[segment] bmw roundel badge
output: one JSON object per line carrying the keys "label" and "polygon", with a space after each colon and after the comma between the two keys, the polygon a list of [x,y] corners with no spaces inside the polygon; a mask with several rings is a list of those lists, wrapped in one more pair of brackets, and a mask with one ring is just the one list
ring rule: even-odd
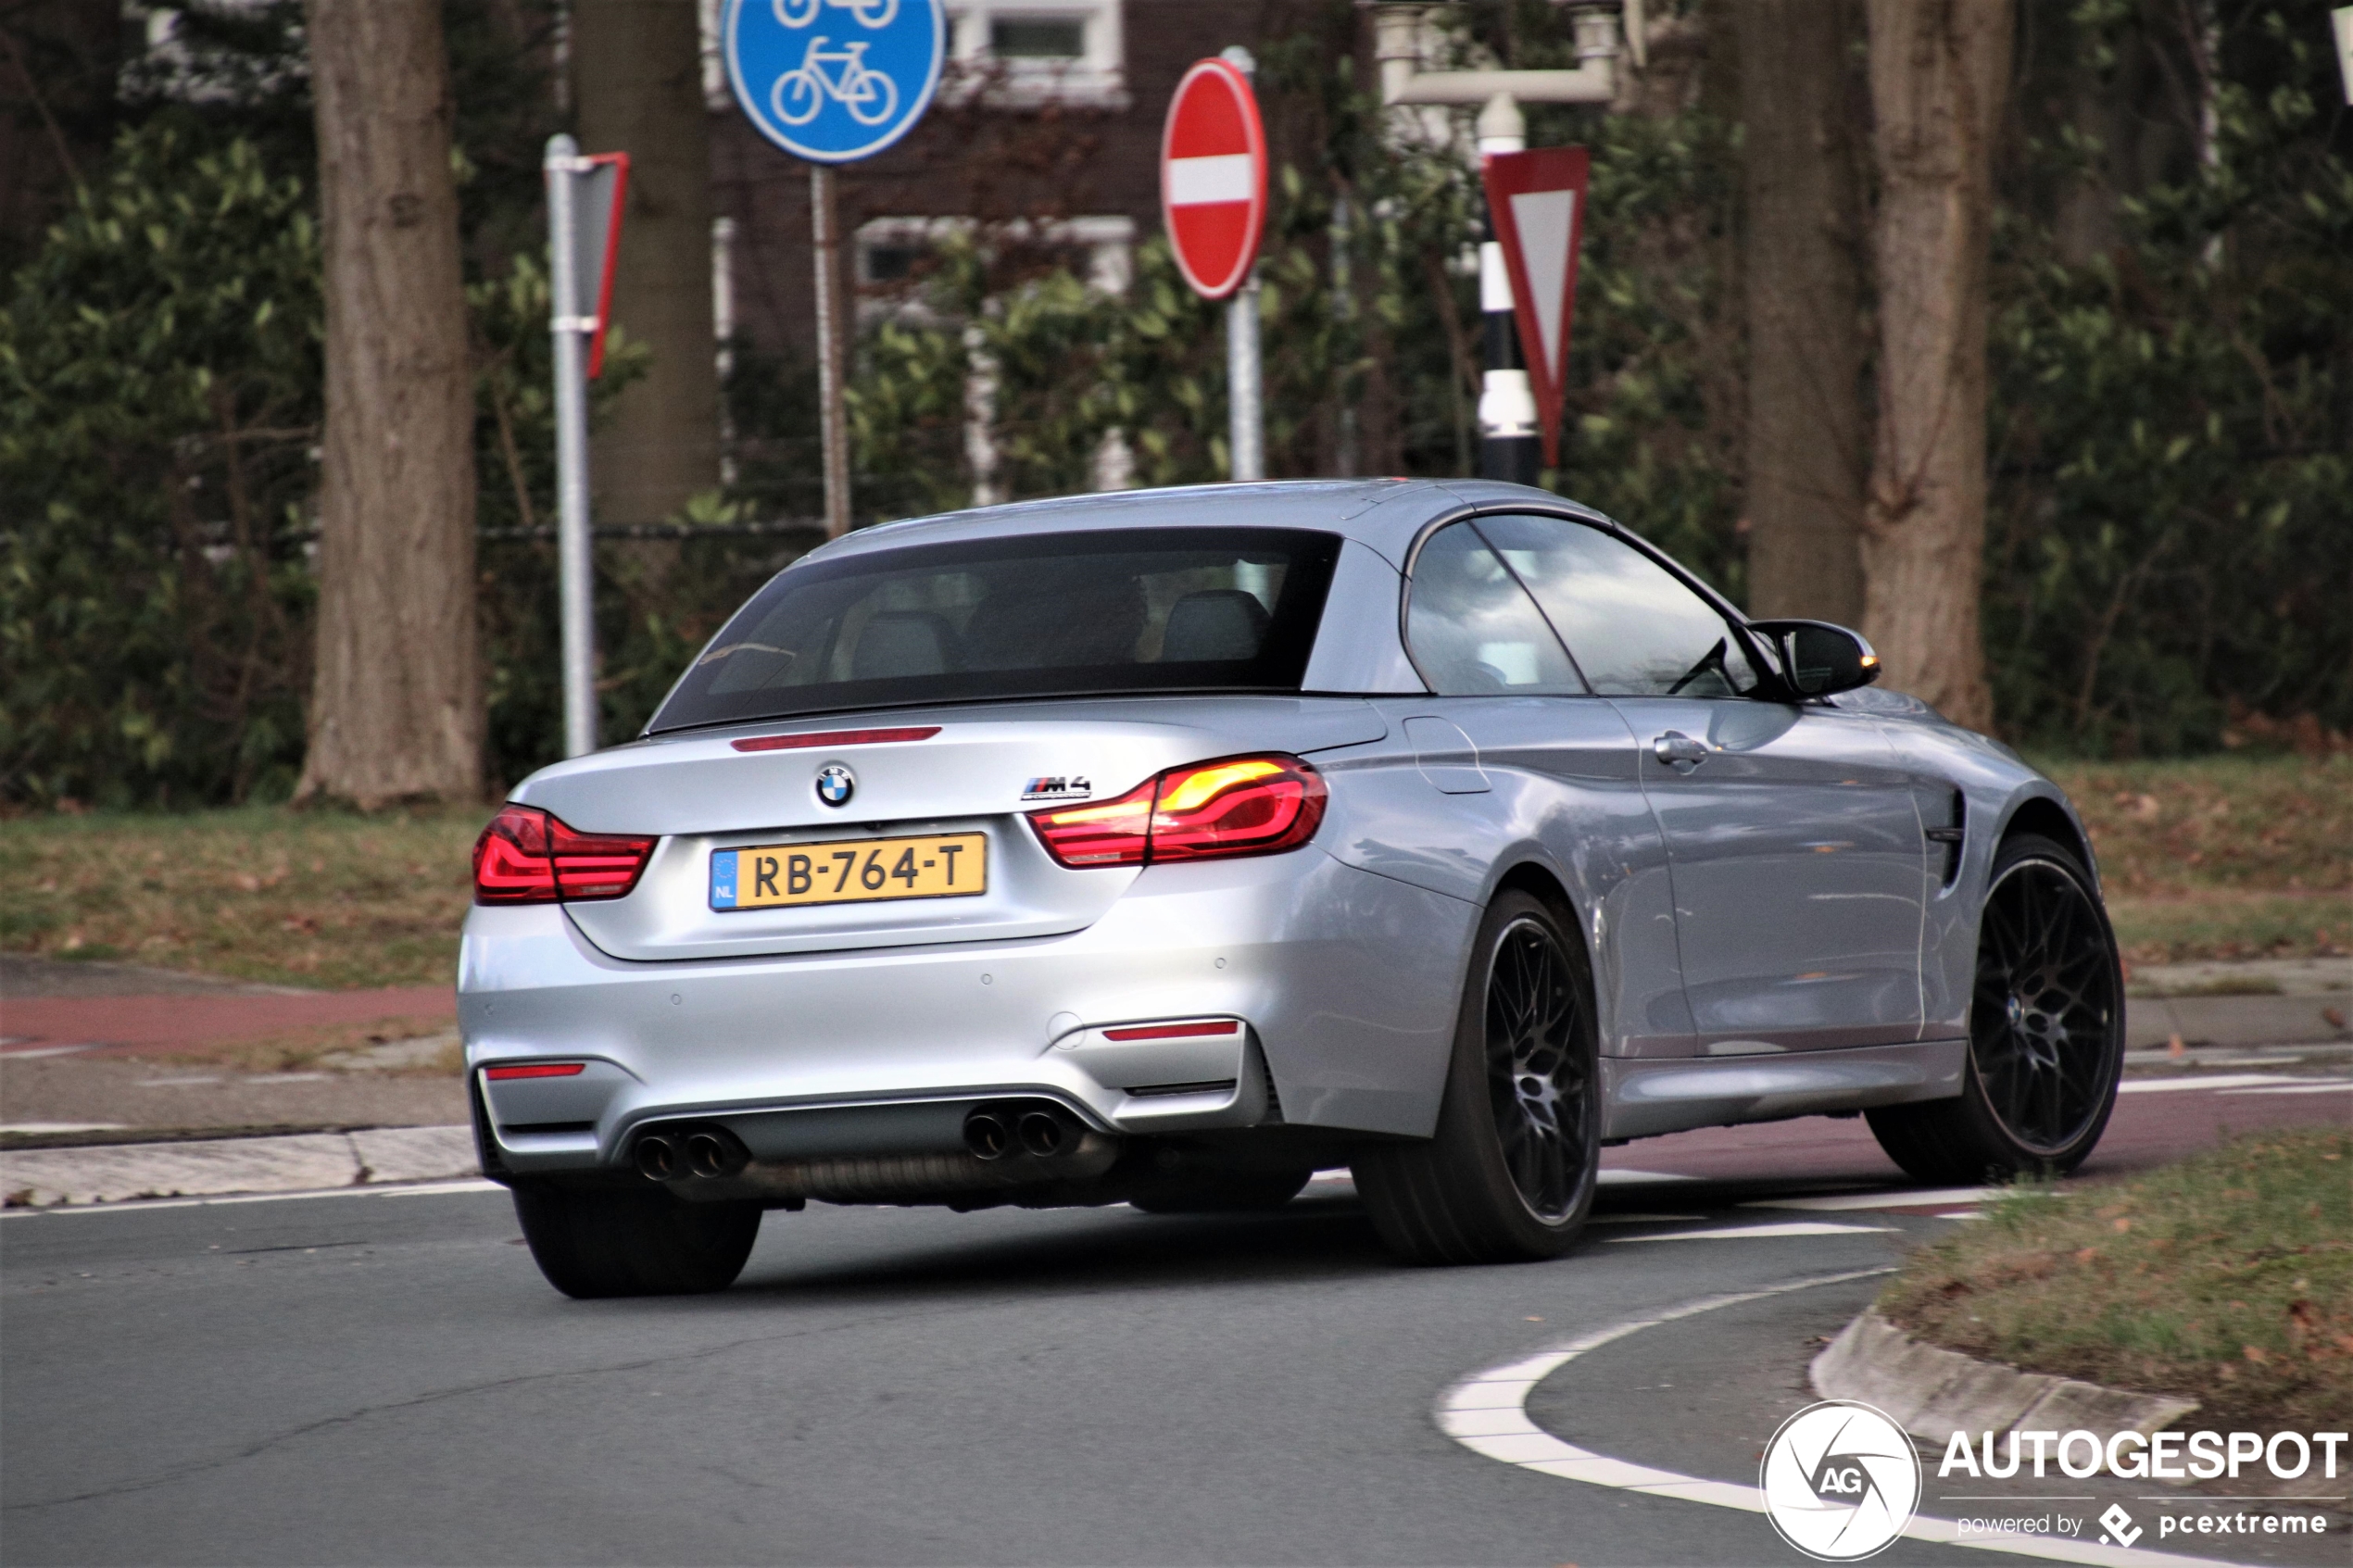
{"label": "bmw roundel badge", "polygon": [[855,793],[856,784],[854,775],[848,766],[835,762],[820,769],[815,778],[815,790],[819,799],[830,807],[840,807],[848,803]]}

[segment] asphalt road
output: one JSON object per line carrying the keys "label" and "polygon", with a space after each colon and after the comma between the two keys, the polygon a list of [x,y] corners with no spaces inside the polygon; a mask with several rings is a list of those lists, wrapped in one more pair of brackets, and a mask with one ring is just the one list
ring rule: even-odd
{"label": "asphalt road", "polygon": [[[0,1229],[0,1538],[8,1562],[1759,1563],[1801,1562],[1756,1514],[1544,1476],[1478,1455],[1437,1429],[1431,1403],[1457,1377],[1576,1333],[1716,1295],[1888,1265],[1967,1200],[1902,1194],[1856,1123],[1812,1121],[1617,1149],[1598,1223],[1576,1255],[1548,1265],[1438,1271],[1402,1270],[1381,1254],[1345,1183],[1326,1183],[1271,1217],[1155,1219],[1126,1210],[979,1213],[824,1208],[771,1216],[741,1284],[716,1298],[584,1304],[559,1298],[535,1274],[502,1193],[472,1191],[157,1205],[10,1218]],[[1866,1277],[1645,1331],[1561,1369],[1529,1403],[1541,1425],[1590,1449],[1720,1479],[1753,1483],[1756,1453],[1781,1418],[1806,1403],[1805,1362],[1873,1293]],[[2238,1097],[2221,1088],[2135,1093],[2120,1107],[2113,1169],[2183,1151],[2229,1123],[2344,1121],[2353,1096],[2333,1091]],[[1904,1539],[1875,1562],[2026,1561]],[[1782,1208],[1840,1193],[1887,1208]]]}

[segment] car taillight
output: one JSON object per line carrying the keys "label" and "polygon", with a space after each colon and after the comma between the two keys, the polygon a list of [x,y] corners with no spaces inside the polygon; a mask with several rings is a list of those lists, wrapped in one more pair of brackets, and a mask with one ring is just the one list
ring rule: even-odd
{"label": "car taillight", "polygon": [[1300,759],[1276,754],[1227,759],[1168,770],[1115,800],[1032,812],[1029,820],[1046,848],[1059,863],[1071,868],[1126,865],[1272,853],[1296,848],[1313,837],[1327,807],[1327,789],[1317,771]]}
{"label": "car taillight", "polygon": [[510,804],[501,808],[479,837],[473,854],[475,900],[484,904],[514,904],[621,897],[632,890],[658,841],[655,837],[584,834],[540,809]]}

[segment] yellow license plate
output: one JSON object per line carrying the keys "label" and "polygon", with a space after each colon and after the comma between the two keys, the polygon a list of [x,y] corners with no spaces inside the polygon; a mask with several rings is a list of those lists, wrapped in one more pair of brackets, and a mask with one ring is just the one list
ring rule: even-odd
{"label": "yellow license plate", "polygon": [[716,910],[973,896],[986,892],[988,842],[983,833],[841,841],[717,850],[711,857],[709,903]]}

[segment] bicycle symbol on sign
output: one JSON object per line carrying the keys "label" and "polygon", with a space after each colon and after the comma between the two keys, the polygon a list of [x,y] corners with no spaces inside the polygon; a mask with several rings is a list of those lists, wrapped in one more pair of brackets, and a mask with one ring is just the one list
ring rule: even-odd
{"label": "bicycle symbol on sign", "polygon": [[[771,92],[771,107],[781,123],[797,128],[815,119],[828,98],[840,101],[856,122],[869,127],[889,121],[899,105],[899,89],[887,74],[866,67],[862,59],[868,45],[865,42],[848,43],[837,51],[824,52],[825,36],[812,37],[801,66],[780,75]],[[851,5],[858,0],[831,0],[834,5]],[[826,67],[841,67],[837,76],[828,74]],[[776,0],[780,14],[787,0]]]}
{"label": "bicycle symbol on sign", "polygon": [[823,7],[849,10],[861,25],[869,30],[879,30],[887,27],[895,19],[900,0],[774,0],[774,9],[777,21],[786,29],[796,31],[811,26],[817,20]]}

